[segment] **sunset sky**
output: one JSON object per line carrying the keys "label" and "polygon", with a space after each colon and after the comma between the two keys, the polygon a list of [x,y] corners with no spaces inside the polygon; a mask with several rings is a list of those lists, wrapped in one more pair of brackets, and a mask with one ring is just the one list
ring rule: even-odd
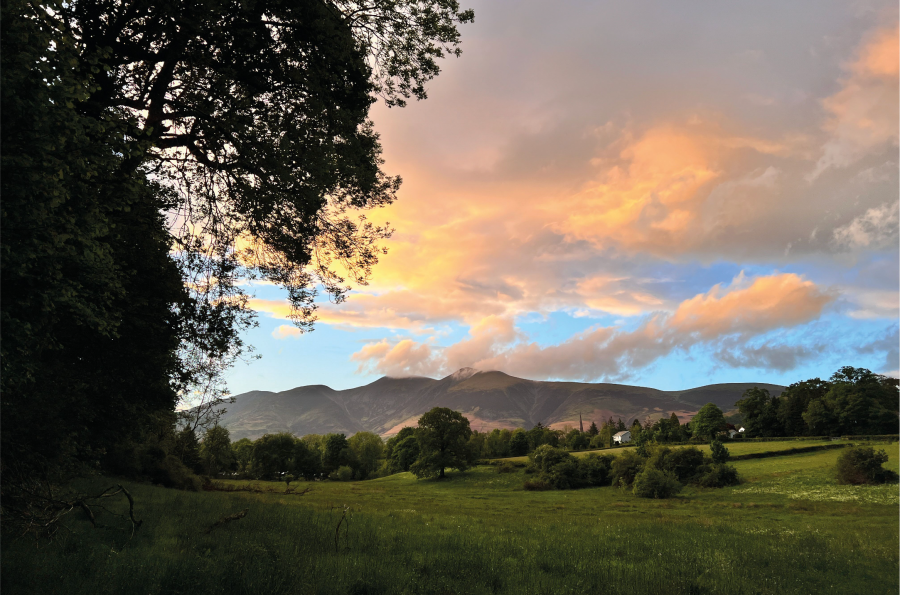
{"label": "sunset sky", "polygon": [[260,326],[246,335],[263,359],[236,367],[229,377],[230,391],[283,390],[306,384],[325,384],[337,389],[361,385],[384,375],[442,377],[465,365],[526,378],[628,383],[671,390],[718,382],[790,383],[816,376],[827,377],[844,364],[898,376],[898,319],[900,315],[898,225],[898,17],[896,1],[617,2],[492,0],[463,3],[475,10],[475,24],[461,26],[463,57],[442,61],[443,73],[428,86],[429,99],[401,109],[376,106],[371,115],[384,145],[385,172],[404,178],[397,203],[369,216],[397,228],[369,286],[356,289],[343,305],[322,304],[315,332],[301,335],[286,318],[285,294],[270,286],[252,286]]}

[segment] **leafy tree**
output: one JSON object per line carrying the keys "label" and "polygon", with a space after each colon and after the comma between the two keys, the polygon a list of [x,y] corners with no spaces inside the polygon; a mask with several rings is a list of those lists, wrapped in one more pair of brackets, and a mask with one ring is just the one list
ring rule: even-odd
{"label": "leafy tree", "polygon": [[352,469],[358,467],[358,462],[354,453],[351,449],[348,441],[345,435],[341,434],[329,434],[324,437],[323,444],[322,466],[325,473],[329,474],[340,466],[350,466]]}
{"label": "leafy tree", "polygon": [[242,438],[232,444],[232,448],[238,473],[242,474],[246,474],[250,473],[251,467],[253,448],[253,442],[248,438]]}
{"label": "leafy tree", "polygon": [[184,428],[175,435],[173,454],[189,469],[197,471],[202,469],[202,461],[200,451],[200,443],[193,429],[189,428]]}
{"label": "leafy tree", "polygon": [[376,470],[378,464],[378,460],[381,456],[384,449],[384,444],[381,438],[376,434],[369,432],[358,432],[351,437],[348,442],[350,449],[355,453],[361,475],[364,478]]}
{"label": "leafy tree", "polygon": [[[512,434],[509,429],[494,429],[488,435],[485,442],[485,455],[489,457],[505,457],[510,455],[510,442]],[[526,439],[526,449],[527,447],[527,437]]]}
{"label": "leafy tree", "polygon": [[592,421],[588,430],[587,433],[590,437],[597,436],[599,433],[599,429],[594,421]]}
{"label": "leafy tree", "polygon": [[528,453],[529,447],[529,443],[528,436],[524,430],[520,429],[517,429],[512,432],[509,442],[509,454],[512,456],[522,456]]}
{"label": "leafy tree", "polygon": [[566,447],[570,450],[583,450],[589,446],[590,442],[586,434],[576,429],[572,429],[566,436]]}
{"label": "leafy tree", "polygon": [[792,384],[782,393],[777,414],[778,421],[783,431],[785,436],[800,436],[808,434],[809,427],[803,418],[803,414],[807,409],[812,400],[823,400],[831,384],[818,378],[808,380]]}
{"label": "leafy tree", "polygon": [[417,439],[413,434],[405,438],[395,445],[392,452],[391,459],[393,466],[396,471],[409,471],[411,466],[418,459],[420,452],[419,443]]}
{"label": "leafy tree", "polygon": [[726,425],[722,411],[714,403],[708,403],[701,408],[691,421],[693,435],[702,439],[710,439],[724,429]]}
{"label": "leafy tree", "polygon": [[471,451],[467,447],[467,442],[471,432],[468,419],[460,413],[447,408],[436,407],[420,417],[416,436],[420,447],[420,456],[410,469],[417,477],[428,477],[436,475],[440,478],[445,478],[445,468],[455,468],[464,472],[474,461]]}
{"label": "leafy tree", "polygon": [[898,433],[898,393],[896,380],[887,378],[863,368],[848,367],[840,368],[831,378],[831,385],[824,399],[826,406],[832,413],[841,433],[848,434],[871,434]]}
{"label": "leafy tree", "polygon": [[229,432],[227,428],[220,426],[216,426],[209,429],[204,436],[200,449],[200,454],[206,474],[210,476],[215,476],[229,468],[234,462],[234,455],[231,444]]}
{"label": "leafy tree", "polygon": [[825,399],[814,399],[809,402],[806,411],[802,414],[802,418],[807,425],[809,435],[818,436],[832,435],[838,432],[838,425],[836,417],[827,405]]}
{"label": "leafy tree", "polygon": [[305,330],[313,322],[317,285],[341,301],[351,282],[365,283],[391,229],[368,223],[363,211],[393,202],[400,180],[382,172],[381,147],[367,113],[379,94],[389,105],[403,105],[407,97],[426,98],[425,84],[439,73],[438,60],[448,54],[459,55],[457,26],[474,18],[454,0],[278,3],[269,1],[168,3],[10,0],[2,6],[2,191],[0,247],[3,295],[0,318],[4,331],[0,375],[3,469],[63,467],[77,461],[121,458],[118,448],[130,448],[159,411],[174,411],[177,399],[215,404],[224,393],[220,373],[245,352],[240,335],[253,321],[237,279],[260,276],[287,288],[295,321]]}
{"label": "leafy tree", "polygon": [[389,459],[392,457],[394,446],[408,437],[415,437],[415,427],[404,427],[395,435],[386,441],[384,451],[384,456]]}
{"label": "leafy tree", "polygon": [[531,451],[544,444],[548,444],[554,447],[558,446],[560,442],[560,432],[551,429],[538,422],[532,429],[527,431],[528,445],[528,450]]}
{"label": "leafy tree", "polygon": [[620,417],[616,423],[616,432],[624,431],[628,430],[625,424]]}
{"label": "leafy tree", "polygon": [[749,435],[755,437],[767,437],[779,435],[780,424],[777,417],[779,406],[777,397],[770,397],[768,390],[756,387],[746,390],[741,399],[736,404],[743,418],[744,425]]}
{"label": "leafy tree", "polygon": [[273,434],[267,434],[254,441],[251,463],[251,467],[255,476],[260,479],[279,479],[282,473],[292,473],[295,459],[295,439],[292,434],[284,432]]}
{"label": "leafy tree", "polygon": [[302,439],[295,439],[294,456],[292,470],[293,474],[297,476],[301,476],[309,480],[319,477],[322,473],[322,457],[319,451],[310,445],[310,443]]}

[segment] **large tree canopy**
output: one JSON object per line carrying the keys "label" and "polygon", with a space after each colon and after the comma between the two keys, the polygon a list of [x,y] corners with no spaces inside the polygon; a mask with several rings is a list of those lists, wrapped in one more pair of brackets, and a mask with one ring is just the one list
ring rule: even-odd
{"label": "large tree canopy", "polygon": [[[228,270],[238,275],[253,271],[288,288],[296,323],[307,327],[314,318],[314,285],[320,284],[339,301],[347,290],[346,280],[365,284],[389,228],[371,225],[355,211],[392,203],[401,179],[383,173],[378,139],[367,113],[379,93],[391,105],[402,105],[407,97],[425,98],[425,83],[440,71],[436,61],[448,52],[459,54],[457,24],[473,19],[472,11],[461,11],[456,0],[361,2],[331,0],[219,2],[76,0],[56,16],[79,40],[85,56],[96,57],[104,66],[85,108],[97,115],[120,109],[138,119],[135,139],[148,140],[152,147],[146,156],[177,191],[180,199],[173,223],[182,248],[202,251],[217,266],[228,260],[245,266]],[[219,285],[234,280],[217,269],[214,276]]]}
{"label": "large tree canopy", "polygon": [[[459,52],[457,25],[473,19],[455,0],[348,2],[341,0],[260,0],[183,2],[167,0],[10,0],[2,5],[3,148],[2,153],[2,377],[4,466],[51,464],[54,457],[96,460],[126,436],[138,440],[149,416],[168,409],[195,387],[222,392],[216,376],[243,350],[239,332],[253,322],[238,280],[259,275],[288,289],[296,324],[308,329],[313,321],[317,285],[340,301],[351,283],[365,283],[391,229],[368,224],[363,211],[393,202],[400,180],[382,172],[381,147],[367,112],[378,96],[392,106],[425,96],[425,84],[439,72],[438,59]],[[25,454],[36,451],[41,455],[27,463]]]}

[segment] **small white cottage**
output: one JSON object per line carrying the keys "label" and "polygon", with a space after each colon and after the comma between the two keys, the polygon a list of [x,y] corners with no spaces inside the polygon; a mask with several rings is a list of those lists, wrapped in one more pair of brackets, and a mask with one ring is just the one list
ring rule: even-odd
{"label": "small white cottage", "polygon": [[613,438],[613,442],[617,444],[622,444],[631,441],[631,435],[630,431],[621,431],[614,434]]}

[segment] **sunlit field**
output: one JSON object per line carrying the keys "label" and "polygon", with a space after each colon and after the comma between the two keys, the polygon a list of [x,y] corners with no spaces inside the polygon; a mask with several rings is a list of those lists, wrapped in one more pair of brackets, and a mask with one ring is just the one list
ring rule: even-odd
{"label": "sunlit field", "polygon": [[[282,482],[219,482],[233,487],[248,485],[271,492],[183,492],[127,483],[136,500],[138,517],[145,521],[132,538],[129,522],[106,514],[99,519],[110,527],[96,530],[73,513],[68,532],[49,544],[8,539],[3,542],[3,591],[10,593],[502,593],[606,593],[621,588],[630,593],[795,593],[886,594],[898,591],[898,486],[837,486],[832,476],[839,450],[734,462],[746,482],[732,488],[710,489],[688,488],[671,500],[639,500],[628,491],[611,487],[566,491],[530,492],[523,490],[524,472],[500,473],[486,465],[441,481],[416,479],[409,473],[363,482],[294,482],[288,495]],[[246,517],[205,532],[220,518],[249,508]],[[889,446],[890,460],[886,466],[898,471],[897,444]],[[746,444],[740,447],[777,448],[779,443]],[[111,511],[125,511],[122,501]]]}

